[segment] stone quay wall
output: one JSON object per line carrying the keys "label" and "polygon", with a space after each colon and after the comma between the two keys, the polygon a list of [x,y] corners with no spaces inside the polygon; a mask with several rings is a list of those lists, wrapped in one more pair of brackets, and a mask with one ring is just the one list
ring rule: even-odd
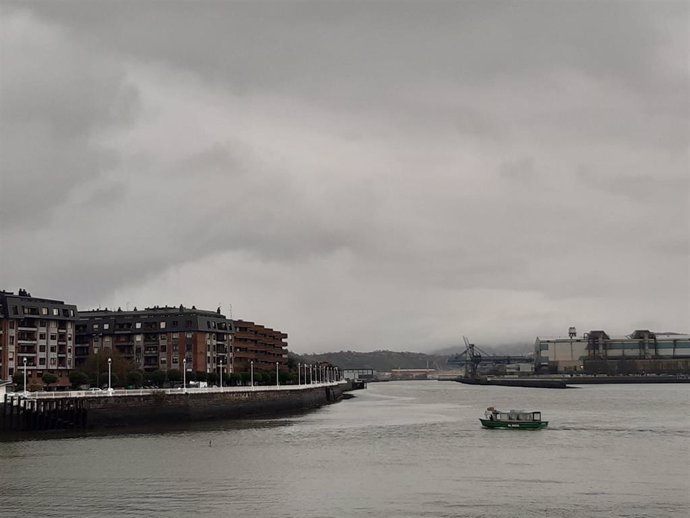
{"label": "stone quay wall", "polygon": [[188,392],[173,393],[155,392],[151,394],[138,396],[121,396],[90,398],[85,402],[87,428],[101,428],[120,427],[169,422],[182,422],[250,417],[264,417],[303,411],[316,408],[340,400],[342,396],[342,386],[323,386],[296,390],[267,390],[200,393]]}
{"label": "stone quay wall", "polygon": [[0,403],[0,431],[9,433],[54,430],[91,429],[136,427],[149,425],[191,422],[208,420],[274,416],[302,412],[341,400],[347,385],[343,382],[309,386],[260,387],[243,389],[194,390],[117,391],[111,395],[77,392],[30,394],[7,394]]}

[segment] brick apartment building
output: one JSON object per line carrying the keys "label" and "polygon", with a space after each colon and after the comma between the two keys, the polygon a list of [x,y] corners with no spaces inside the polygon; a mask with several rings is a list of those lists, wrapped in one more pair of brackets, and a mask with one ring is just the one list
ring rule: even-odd
{"label": "brick apartment building", "polygon": [[74,357],[75,325],[77,307],[60,300],[33,297],[21,288],[17,294],[6,291],[0,291],[0,380],[10,379],[15,373],[24,373],[24,363],[26,359],[27,384],[39,383],[44,373],[48,372],[58,376],[58,384],[69,385],[68,374],[73,367]]}
{"label": "brick apartment building", "polygon": [[85,363],[90,353],[99,351],[116,350],[144,371],[183,369],[196,372],[214,372],[219,374],[222,363],[224,373],[232,372],[232,322],[220,313],[220,308],[216,311],[199,310],[195,308],[158,306],[142,310],[124,311],[101,310],[79,311],[76,325],[75,368]]}
{"label": "brick apartment building", "polygon": [[233,359],[235,372],[248,372],[252,361],[255,370],[268,371],[274,370],[278,361],[280,370],[287,370],[287,334],[249,321],[233,320],[235,331],[233,341]]}

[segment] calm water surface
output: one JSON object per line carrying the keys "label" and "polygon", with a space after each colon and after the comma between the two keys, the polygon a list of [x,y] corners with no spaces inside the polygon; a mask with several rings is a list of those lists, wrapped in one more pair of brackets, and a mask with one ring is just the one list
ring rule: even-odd
{"label": "calm water surface", "polygon": [[[305,415],[267,421],[219,422],[170,431],[0,442],[0,516],[150,516],[359,517],[369,516],[416,517],[466,516],[471,517],[686,517],[690,506],[690,385],[592,385],[570,390],[467,386],[451,382],[400,382],[375,384],[355,393],[356,397]],[[540,410],[551,425],[542,431],[482,430],[478,418],[489,404],[504,409]]]}

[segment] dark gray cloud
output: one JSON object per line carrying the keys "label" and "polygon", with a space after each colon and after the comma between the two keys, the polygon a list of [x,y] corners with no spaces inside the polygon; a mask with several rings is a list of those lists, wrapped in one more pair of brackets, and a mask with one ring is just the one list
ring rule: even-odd
{"label": "dark gray cloud", "polygon": [[521,341],[564,331],[569,325],[627,333],[636,327],[689,331],[690,189],[688,143],[688,4],[681,2],[77,2],[3,2],[1,41],[0,286],[65,298],[82,306],[168,304],[231,305],[235,314],[286,330],[296,351],[381,347],[424,349],[456,342],[463,333],[478,343]]}

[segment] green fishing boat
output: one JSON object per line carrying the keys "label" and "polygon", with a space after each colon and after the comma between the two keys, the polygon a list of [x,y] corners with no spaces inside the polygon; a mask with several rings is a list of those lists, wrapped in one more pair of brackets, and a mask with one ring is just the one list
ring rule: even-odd
{"label": "green fishing boat", "polygon": [[493,407],[488,407],[485,413],[484,419],[480,418],[480,422],[484,428],[497,429],[542,429],[548,427],[548,421],[541,420],[541,412],[537,411],[528,412],[520,410],[511,410],[508,412],[503,412],[499,411]]}

